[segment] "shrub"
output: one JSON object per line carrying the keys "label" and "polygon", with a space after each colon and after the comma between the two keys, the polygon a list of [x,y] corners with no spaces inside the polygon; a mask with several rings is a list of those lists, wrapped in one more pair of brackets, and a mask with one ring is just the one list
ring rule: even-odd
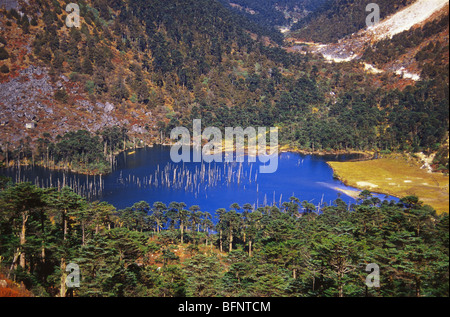
{"label": "shrub", "polygon": [[9,54],[4,47],[0,47],[0,60],[4,60],[9,58],[10,56]]}
{"label": "shrub", "polygon": [[65,89],[60,89],[55,92],[54,97],[57,100],[66,103],[67,101],[67,97],[68,97],[66,92]]}
{"label": "shrub", "polygon": [[0,286],[0,297],[31,297],[34,295],[29,291],[22,285],[20,285],[6,278],[4,274],[0,273],[0,280],[2,281],[3,285]]}
{"label": "shrub", "polygon": [[94,92],[95,85],[94,81],[88,80],[85,85],[85,89],[89,94],[93,94]]}
{"label": "shrub", "polygon": [[10,70],[8,66],[6,65],[2,65],[0,68],[0,72],[5,74],[10,72]]}

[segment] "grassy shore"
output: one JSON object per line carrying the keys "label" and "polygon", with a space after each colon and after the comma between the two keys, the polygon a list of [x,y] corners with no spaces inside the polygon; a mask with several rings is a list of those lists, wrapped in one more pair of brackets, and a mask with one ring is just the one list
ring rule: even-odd
{"label": "grassy shore", "polygon": [[280,145],[279,147],[279,151],[280,153],[287,152],[297,153],[305,155],[316,155],[320,156],[329,155],[355,155],[355,154],[359,155],[363,158],[365,159],[369,159],[373,157],[375,153],[375,152],[371,151],[349,150],[328,150],[330,151],[322,150],[316,150],[314,151],[302,149],[294,146],[288,145]]}
{"label": "grassy shore", "polygon": [[415,160],[406,156],[400,155],[390,155],[390,156],[375,160],[355,162],[327,162],[333,169],[336,176],[347,185],[361,189],[367,189],[373,192],[399,197],[404,197],[410,195],[416,195],[426,204],[430,205],[440,214],[449,212],[449,176],[438,173],[430,173],[420,168],[420,164]]}

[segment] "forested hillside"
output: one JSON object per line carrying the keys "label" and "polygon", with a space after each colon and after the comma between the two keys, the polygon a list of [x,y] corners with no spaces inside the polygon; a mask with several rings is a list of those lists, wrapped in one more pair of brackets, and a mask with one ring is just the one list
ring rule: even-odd
{"label": "forested hillside", "polygon": [[[425,206],[414,196],[404,198],[398,203],[378,200],[365,191],[360,196],[359,203],[350,207],[339,198],[330,206],[324,206],[319,216],[314,205],[294,197],[279,206],[268,206],[255,209],[249,204],[232,204],[216,211],[217,218],[212,219],[211,214],[197,206],[188,206],[181,202],[173,202],[168,205],[158,202],[151,206],[145,202],[139,202],[123,210],[117,210],[107,203],[87,202],[69,189],[41,189],[25,183],[12,186],[2,179],[0,195],[0,252],[3,275],[24,285],[35,296],[63,296],[67,295],[97,297],[113,296],[188,297],[213,297],[248,296],[252,297],[309,296],[401,296],[449,296],[448,254],[449,228],[448,215],[437,216],[430,206]],[[80,288],[66,288],[66,268],[71,262],[79,265],[81,275]],[[365,282],[368,274],[366,268],[369,263],[377,263],[380,267],[380,288],[367,288]],[[27,292],[10,292],[23,297]]]}
{"label": "forested hillside", "polygon": [[367,48],[363,54],[362,59],[382,69],[388,68],[397,63],[419,72],[421,78],[434,81],[436,86],[444,87],[449,82],[448,75],[448,60],[449,50],[448,41],[449,25],[447,8],[447,14],[443,14],[437,19],[425,23],[421,26],[395,35],[391,38],[384,39]]}
{"label": "forested hillside", "polygon": [[256,22],[260,25],[273,28],[274,27],[288,26],[294,24],[303,19],[311,13],[319,9],[327,0],[266,0],[262,1],[252,0],[236,0],[232,1],[228,0],[220,0],[220,2],[224,3],[237,12],[246,16],[251,20]]}
{"label": "forested hillside", "polygon": [[[14,9],[3,13],[2,50],[2,64],[9,69],[2,77],[3,91],[1,156],[5,162],[48,156],[37,147],[39,139],[58,144],[57,137],[81,128],[93,134],[100,133],[103,127],[125,127],[133,144],[160,142],[167,138],[171,129],[179,125],[190,127],[193,118],[203,118],[203,125],[212,125],[222,128],[228,126],[278,126],[281,130],[280,143],[310,151],[341,150],[435,151],[445,139],[448,128],[448,79],[437,83],[434,78],[417,83],[392,77],[370,75],[356,65],[337,65],[325,63],[319,56],[288,53],[274,42],[270,42],[264,29],[227,10],[218,3],[173,0],[164,2],[88,1],[80,3],[82,28],[67,28],[64,23],[66,15],[64,2],[40,0],[23,6],[23,18]],[[26,92],[37,77],[49,94],[38,94],[33,100]],[[22,34],[29,44],[27,53],[14,34]],[[24,123],[34,121],[38,128],[24,130]],[[8,95],[10,91],[19,91],[23,85],[23,97]],[[100,136],[98,146],[108,148],[107,140]],[[23,72],[30,79],[19,81]]]}
{"label": "forested hillside", "polygon": [[[365,151],[384,155],[391,152],[437,154],[432,164],[435,170],[448,173],[449,96],[448,91],[448,21],[441,17],[390,38],[365,45],[361,58],[337,64],[307,49],[308,43],[296,49],[286,48],[283,36],[275,27],[290,24],[298,18],[296,39],[324,43],[335,42],[365,27],[367,0],[292,1],[138,0],[79,0],[81,28],[66,26],[68,0],[27,0],[7,9],[0,9],[0,168],[28,164],[98,175],[110,173],[117,152],[157,143],[168,143],[171,130],[181,125],[191,129],[193,119],[202,119],[203,127],[279,127],[282,147],[311,153]],[[65,296],[142,296],[165,297],[188,296],[268,296],[449,296],[449,229],[448,214],[439,215],[412,193],[398,201],[382,201],[364,190],[352,206],[338,198],[330,205],[316,206],[298,196],[271,206],[257,207],[225,202],[222,209],[206,210],[180,202],[139,202],[120,210],[105,202],[88,201],[68,188],[40,188],[28,183],[14,183],[0,175],[0,295]],[[381,288],[366,288],[367,264],[376,263],[381,267]],[[381,19],[414,1],[410,0],[379,0]],[[80,288],[66,288],[67,266],[71,263],[79,264],[82,275]],[[420,73],[419,80],[396,74],[398,63]]]}
{"label": "forested hillside", "polygon": [[[324,43],[336,42],[346,36],[356,32],[366,27],[366,19],[369,12],[366,12],[367,5],[375,2],[368,0],[327,0],[324,4],[304,19],[300,20],[297,24],[293,26],[292,30],[297,30],[296,37],[309,41]],[[380,9],[380,19],[383,19],[414,2],[416,0],[381,0],[376,2]]]}

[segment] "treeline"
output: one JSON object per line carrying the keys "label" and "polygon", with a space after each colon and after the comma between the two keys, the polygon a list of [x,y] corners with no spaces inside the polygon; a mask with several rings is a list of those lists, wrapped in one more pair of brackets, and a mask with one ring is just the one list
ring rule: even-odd
{"label": "treeline", "polygon": [[[239,15],[232,13],[217,2],[208,0],[196,1],[181,0],[159,1],[80,1],[81,28],[75,28],[62,32],[67,15],[64,10],[66,4],[53,1],[37,0],[36,5],[42,15],[43,29],[37,28],[33,46],[33,53],[38,60],[51,67],[50,74],[71,73],[71,80],[83,85],[86,91],[91,97],[121,103],[126,99],[152,109],[165,104],[161,100],[161,87],[174,86],[174,91],[181,87],[191,90],[202,75],[206,75],[213,68],[221,65],[224,58],[234,50],[241,52],[252,51],[257,42],[252,39],[249,32],[259,37],[265,36],[281,44],[283,39],[280,33],[260,26]],[[119,54],[130,54],[130,58],[113,64],[112,59]],[[24,11],[34,20],[36,14],[31,6]]]}
{"label": "treeline", "polygon": [[[372,2],[368,0],[327,0],[311,14],[294,25],[292,29],[294,32],[295,37],[311,41],[322,43],[329,43],[336,42],[346,36],[354,33],[366,27],[366,18],[370,12],[366,12],[366,6]],[[376,2],[380,9],[380,19],[382,20],[402,8],[412,4],[415,0],[381,0]]]}
{"label": "treeline", "polygon": [[[110,100],[124,117],[133,116],[133,110],[140,108],[150,111],[156,124],[149,124],[149,132],[155,140],[166,142],[171,130],[178,126],[192,127],[192,119],[201,119],[204,125],[222,128],[232,126],[276,126],[280,128],[280,143],[310,151],[360,150],[423,152],[431,153],[438,151],[448,135],[448,77],[443,70],[448,69],[448,62],[438,60],[449,48],[439,44],[430,44],[416,55],[417,60],[423,62],[423,80],[402,90],[398,89],[397,79],[366,74],[358,63],[328,64],[319,56],[288,53],[282,48],[262,42],[266,33],[252,28],[253,23],[240,21],[245,18],[229,11],[218,2],[181,0],[159,1],[80,1],[81,27],[63,31],[64,11],[60,3],[41,0],[36,2],[42,15],[37,28],[32,26],[30,32],[34,34],[33,53],[44,65],[50,65],[54,74],[70,73],[71,83],[84,87],[90,98],[105,101]],[[394,41],[417,43],[442,27],[444,22],[440,21],[415,31],[413,40],[405,35],[395,36]],[[337,0],[337,6],[331,17],[345,16],[354,12],[353,18],[359,17],[359,11],[365,14],[365,2],[357,0],[347,6]],[[63,90],[58,90],[53,98],[61,103],[70,103],[72,98]],[[391,54],[391,45],[379,46],[374,56],[387,56]],[[395,9],[391,2],[381,2],[382,13],[387,14]],[[37,14],[25,5],[24,11],[30,18]],[[326,30],[343,30],[336,21]],[[444,154],[438,165],[448,166]],[[407,5],[409,1],[395,3],[399,6]],[[434,52],[428,59],[424,56],[430,52]],[[345,18],[340,23],[351,24]]]}
{"label": "treeline", "polygon": [[[292,24],[294,20],[292,17],[286,17],[285,12],[289,14],[294,12],[300,15],[306,15],[306,12],[313,12],[326,2],[326,0],[267,0],[263,1],[253,0],[235,0],[231,1],[227,0],[220,0],[220,1],[231,8],[236,12],[245,16],[249,19],[259,24],[268,28],[272,28],[276,26],[284,26]],[[243,8],[233,8],[229,3],[237,4]],[[245,10],[253,10],[252,12],[248,12]]]}
{"label": "treeline", "polygon": [[81,173],[106,174],[110,172],[114,161],[114,156],[119,152],[127,149],[131,146],[126,128],[115,126],[105,128],[97,133],[93,134],[84,130],[79,130],[75,132],[68,132],[62,136],[58,135],[54,138],[48,133],[44,133],[42,137],[38,139],[36,149],[32,150],[30,146],[30,142],[22,143],[22,145],[12,150],[5,146],[5,149],[0,149],[0,153],[4,158],[5,165],[10,166],[11,161],[18,165],[25,160],[33,164],[38,164],[49,168],[66,169]]}
{"label": "treeline", "polygon": [[[149,296],[153,297],[216,296],[441,296],[448,296],[449,220],[448,215],[438,216],[431,207],[425,206],[414,196],[406,197],[398,202],[381,201],[367,192],[361,193],[358,203],[348,206],[339,198],[330,206],[323,206],[319,213],[314,205],[294,197],[280,206],[268,206],[255,208],[249,204],[242,205],[232,204],[230,208],[217,210],[214,216],[197,206],[188,207],[183,203],[172,202],[167,206],[160,201],[150,205],[143,201],[121,211],[104,202],[87,202],[66,187],[59,192],[54,189],[40,189],[28,183],[12,185],[3,179],[0,183],[0,252],[2,270],[7,277],[23,283],[37,296]],[[79,265],[81,274],[80,288],[66,289],[66,267],[70,262]],[[365,283],[368,273],[364,270],[370,262],[380,266],[380,288],[367,288]]]}
{"label": "treeline", "polygon": [[[397,60],[409,50],[422,47],[414,56],[422,71],[421,76],[423,78],[435,81],[435,85],[443,87],[448,86],[448,61],[446,58],[449,53],[449,47],[445,40],[438,36],[447,33],[449,25],[448,19],[448,15],[444,15],[443,17],[427,23],[422,27],[400,33],[389,39],[385,39],[366,49],[362,58],[369,62],[373,63],[377,66],[381,66],[390,62]],[[421,45],[424,43],[430,43],[426,45]]]}
{"label": "treeline", "polygon": [[[182,125],[189,127],[193,119],[201,118],[203,126],[215,126],[223,129],[229,126],[276,126],[280,127],[280,143],[311,151],[327,151],[358,149],[356,150],[401,151],[412,153],[423,151],[431,153],[439,150],[447,135],[449,125],[448,94],[442,86],[436,87],[435,81],[424,81],[408,87],[402,91],[370,88],[358,89],[354,88],[338,95],[332,95],[325,98],[327,86],[319,84],[313,77],[304,76],[297,79],[286,79],[275,68],[269,78],[258,74],[249,74],[245,81],[230,79],[237,90],[264,91],[267,99],[256,102],[249,101],[241,107],[229,107],[223,104],[215,104],[207,100],[193,106],[188,117],[174,116],[166,126],[164,131],[168,135],[174,127]],[[276,93],[273,88],[278,83],[286,88],[285,92]],[[337,85],[341,84],[340,73],[335,75]]]}

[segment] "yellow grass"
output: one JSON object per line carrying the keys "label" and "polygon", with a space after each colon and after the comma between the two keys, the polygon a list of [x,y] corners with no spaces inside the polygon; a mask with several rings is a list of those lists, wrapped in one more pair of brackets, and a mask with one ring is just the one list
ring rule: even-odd
{"label": "yellow grass", "polygon": [[337,177],[347,185],[361,189],[367,189],[373,192],[385,194],[401,198],[410,195],[416,195],[426,204],[432,206],[440,214],[449,212],[449,177],[442,174],[434,173],[430,173],[421,169],[418,163],[402,156],[391,156],[389,157],[376,160],[355,162],[327,162],[333,169]]}

